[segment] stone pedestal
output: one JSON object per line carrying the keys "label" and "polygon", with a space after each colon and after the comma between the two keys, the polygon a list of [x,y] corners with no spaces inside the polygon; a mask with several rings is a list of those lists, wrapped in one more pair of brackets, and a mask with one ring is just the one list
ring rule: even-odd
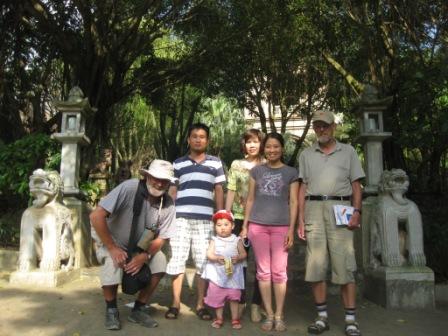
{"label": "stone pedestal", "polygon": [[31,285],[39,287],[44,287],[48,288],[52,287],[56,287],[75,280],[79,279],[81,274],[81,270],[79,269],[73,269],[69,271],[63,271],[63,270],[51,272],[32,271],[30,272],[21,272],[19,271],[11,273],[10,278],[10,283],[14,285]]}
{"label": "stone pedestal", "polygon": [[377,202],[377,197],[373,196],[368,197],[362,201],[362,208],[361,225],[360,229],[354,231],[355,236],[354,239],[355,254],[358,272],[362,272],[368,267],[370,262],[369,258],[370,250],[370,223],[369,223]]}
{"label": "stone pedestal", "polygon": [[434,286],[434,273],[429,267],[380,267],[379,268],[366,270],[364,278],[364,296],[368,299],[386,308],[413,309],[434,309],[435,305]]}
{"label": "stone pedestal", "polygon": [[92,265],[92,243],[90,223],[88,216],[90,212],[86,202],[74,197],[64,197],[64,202],[68,209],[69,208],[72,213],[72,225],[73,237],[75,248],[75,268],[88,267]]}

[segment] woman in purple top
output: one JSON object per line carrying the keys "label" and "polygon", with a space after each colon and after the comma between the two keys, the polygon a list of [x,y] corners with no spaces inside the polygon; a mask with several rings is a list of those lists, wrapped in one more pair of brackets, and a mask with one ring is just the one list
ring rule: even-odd
{"label": "woman in purple top", "polygon": [[[260,327],[265,331],[275,330],[280,331],[286,330],[286,326],[283,320],[283,312],[287,283],[287,269],[288,249],[293,245],[294,235],[294,229],[297,217],[298,195],[298,173],[296,169],[283,164],[284,142],[283,137],[277,133],[269,133],[263,141],[263,149],[267,162],[253,168],[250,173],[249,188],[245,210],[245,215],[241,235],[244,239],[247,235],[251,242],[254,251],[257,269],[256,277],[259,282],[260,290],[267,316]],[[276,308],[274,313],[272,305],[272,289],[273,287]]]}

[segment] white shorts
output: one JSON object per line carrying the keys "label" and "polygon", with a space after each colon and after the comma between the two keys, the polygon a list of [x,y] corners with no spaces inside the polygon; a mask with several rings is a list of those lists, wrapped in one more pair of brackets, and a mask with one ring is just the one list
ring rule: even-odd
{"label": "white shorts", "polygon": [[170,239],[171,257],[167,266],[166,272],[171,275],[177,275],[185,272],[186,262],[188,258],[191,246],[193,260],[198,274],[202,274],[202,272],[206,262],[206,254],[213,231],[213,222],[209,220],[202,220],[182,218],[176,218],[176,234]]}

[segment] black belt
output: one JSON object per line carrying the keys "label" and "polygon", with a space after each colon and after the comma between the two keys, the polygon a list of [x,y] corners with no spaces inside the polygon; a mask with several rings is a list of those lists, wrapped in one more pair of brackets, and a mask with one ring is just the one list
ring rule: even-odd
{"label": "black belt", "polygon": [[351,200],[351,196],[337,196],[319,195],[308,195],[310,196],[306,196],[306,200],[321,201],[334,200],[343,201],[347,201]]}

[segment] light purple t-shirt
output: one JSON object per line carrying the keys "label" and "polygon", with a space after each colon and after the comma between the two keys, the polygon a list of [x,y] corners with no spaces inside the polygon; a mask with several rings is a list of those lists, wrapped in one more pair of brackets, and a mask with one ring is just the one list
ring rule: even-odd
{"label": "light purple t-shirt", "polygon": [[289,189],[291,183],[298,181],[298,172],[295,168],[285,165],[279,168],[271,168],[264,164],[255,167],[250,171],[250,175],[255,181],[255,197],[249,220],[251,222],[264,225],[277,225],[282,226],[289,225]]}

